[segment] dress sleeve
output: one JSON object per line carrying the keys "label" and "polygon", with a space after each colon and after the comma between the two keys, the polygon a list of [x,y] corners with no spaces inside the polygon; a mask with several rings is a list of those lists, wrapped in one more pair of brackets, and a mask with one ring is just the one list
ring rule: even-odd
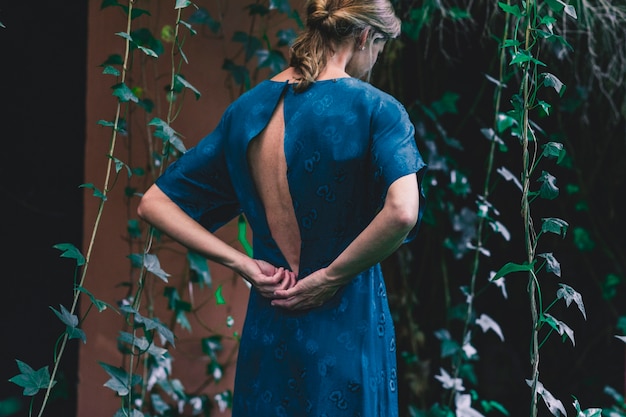
{"label": "dress sleeve", "polygon": [[232,184],[225,157],[225,145],[227,129],[224,117],[217,128],[169,166],[163,174],[156,181],[157,186],[185,212],[204,227],[213,232],[242,212],[241,207]]}
{"label": "dress sleeve", "polygon": [[371,168],[371,176],[373,184],[373,197],[379,204],[378,208],[382,208],[389,186],[396,180],[408,174],[416,173],[418,177],[418,182],[420,197],[418,219],[416,226],[408,235],[406,242],[414,239],[424,211],[425,203],[425,197],[422,185],[423,177],[426,170],[426,165],[417,147],[415,140],[415,130],[404,107],[395,99],[389,97],[382,101],[372,117]]}

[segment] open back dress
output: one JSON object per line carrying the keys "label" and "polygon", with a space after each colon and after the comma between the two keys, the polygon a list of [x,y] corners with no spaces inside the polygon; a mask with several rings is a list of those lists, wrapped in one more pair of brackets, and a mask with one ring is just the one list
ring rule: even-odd
{"label": "open back dress", "polygon": [[[188,214],[212,232],[240,214],[244,214],[252,229],[254,257],[287,269],[289,265],[271,234],[263,204],[259,198],[247,159],[248,144],[265,129],[278,104],[282,103],[284,123],[284,151],[287,168],[287,179],[301,240],[298,280],[330,264],[371,221],[382,206],[389,186],[400,177],[415,173],[421,178],[426,166],[415,144],[414,129],[403,106],[393,97],[365,82],[349,77],[314,82],[305,92],[295,93],[290,83],[266,80],[229,105],[216,129],[173,163],[157,181],[157,186]],[[380,264],[357,275],[321,307],[295,313],[273,306],[252,287],[238,355],[232,417],[335,417],[339,416],[394,417],[398,415],[397,392],[396,341]],[[415,228],[408,237],[414,238]]]}

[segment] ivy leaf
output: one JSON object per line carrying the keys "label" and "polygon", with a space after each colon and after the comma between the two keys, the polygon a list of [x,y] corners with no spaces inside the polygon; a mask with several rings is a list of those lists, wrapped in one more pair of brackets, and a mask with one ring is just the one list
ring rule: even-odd
{"label": "ivy leaf", "polygon": [[502,341],[504,341],[504,337],[501,329],[498,323],[489,316],[485,314],[483,314],[475,321],[482,329],[484,333],[491,329],[497,334]]}
{"label": "ivy leaf", "polygon": [[506,13],[512,14],[514,16],[520,19],[523,15],[518,5],[516,5],[512,6],[502,2],[498,2],[498,6]]}
{"label": "ivy leaf", "polygon": [[118,341],[137,347],[141,352],[146,352],[156,359],[158,360],[164,358],[167,353],[167,349],[162,348],[157,346],[153,343],[149,341],[146,337],[137,337],[130,333],[121,331],[119,336]]}
{"label": "ivy leaf", "polygon": [[549,158],[557,158],[557,162],[561,162],[565,156],[565,152],[563,144],[558,142],[549,142],[542,146],[543,149],[542,156]]}
{"label": "ivy leaf", "polygon": [[566,86],[554,75],[550,73],[543,73],[539,75],[543,80],[543,85],[546,87],[551,87],[558,93],[561,98],[566,90]]}
{"label": "ivy leaf", "polygon": [[541,253],[543,254],[539,254],[536,256],[543,257],[546,261],[546,270],[553,273],[557,276],[560,277],[561,275],[561,271],[560,264],[553,255],[552,253]]}
{"label": "ivy leaf", "polygon": [[279,48],[281,46],[287,46],[291,45],[297,36],[297,34],[295,30],[291,28],[287,29],[282,29],[277,32],[278,44]]}
{"label": "ivy leaf", "polygon": [[78,187],[81,188],[93,189],[93,196],[100,198],[103,202],[107,200],[107,198],[102,191],[101,191],[95,187],[93,183],[85,183],[87,184],[82,184]]}
{"label": "ivy leaf", "polygon": [[[28,396],[33,396],[37,394],[40,389],[46,389],[50,384],[50,376],[48,366],[43,367],[36,371],[28,365],[20,360],[16,360],[20,372],[21,373],[9,379],[8,381],[24,388],[23,395]],[[52,386],[57,382],[53,381]]]}
{"label": "ivy leaf", "polygon": [[61,243],[53,246],[53,248],[57,249],[63,252],[60,256],[66,258],[75,259],[77,266],[81,266],[85,264],[85,259],[80,250],[70,243]]}
{"label": "ivy leaf", "polygon": [[187,254],[187,259],[190,265],[190,269],[196,273],[201,279],[199,281],[204,283],[209,286],[213,285],[212,284],[212,279],[208,264],[206,259],[202,256],[195,252],[189,251]]}
{"label": "ivy leaf", "polygon": [[206,8],[202,7],[198,9],[189,17],[188,22],[192,24],[198,24],[207,26],[213,33],[217,33],[221,26],[220,22],[212,18],[210,14]]}
{"label": "ivy leaf", "polygon": [[119,83],[112,87],[114,96],[118,97],[119,101],[123,103],[131,101],[136,103],[140,100],[129,87],[124,83]]}
{"label": "ivy leaf", "polygon": [[291,13],[291,7],[289,1],[290,0],[270,0],[270,3],[269,8],[272,9],[276,9],[282,13],[287,14]]}
{"label": "ivy leaf", "polygon": [[230,73],[234,80],[237,85],[243,85],[246,90],[250,88],[250,84],[251,84],[249,72],[245,66],[237,65],[232,61],[228,59],[226,59],[223,64],[222,68]]}
{"label": "ivy leaf", "polygon": [[[545,388],[541,382],[537,381],[536,392],[543,398],[544,402],[552,414],[556,417],[567,416],[566,411],[561,401],[557,399]],[[527,384],[532,388],[532,380],[526,380]]]}
{"label": "ivy leaf", "polygon": [[546,312],[541,320],[546,323],[561,335],[565,339],[566,335],[571,341],[574,347],[575,345],[574,334],[573,330],[562,321],[559,320]]}
{"label": "ivy leaf", "polygon": [[581,251],[586,252],[592,251],[596,245],[589,232],[585,229],[581,227],[576,227],[573,232],[574,236],[574,243],[577,248]]}
{"label": "ivy leaf", "polygon": [[566,305],[568,308],[573,300],[577,305],[579,310],[582,314],[586,321],[586,313],[582,298],[582,295],[566,284],[560,283],[560,288],[557,292],[557,298],[562,298],[566,301]]}
{"label": "ivy leaf", "polygon": [[255,54],[258,50],[262,48],[262,43],[259,38],[254,36],[250,36],[245,32],[241,31],[237,31],[233,34],[232,41],[240,43],[244,46],[245,50],[245,61],[248,62]]}
{"label": "ivy leaf", "polygon": [[463,417],[484,417],[484,415],[479,412],[471,407],[471,400],[472,396],[469,394],[464,394],[456,393],[455,398],[456,416]]}
{"label": "ivy leaf", "polygon": [[62,305],[60,305],[60,312],[56,310],[52,307],[50,307],[58,318],[66,325],[66,332],[68,335],[69,339],[80,338],[86,344],[86,336],[84,332],[76,327],[79,322],[77,315],[72,314]]}
{"label": "ivy leaf", "polygon": [[168,123],[163,120],[159,118],[154,118],[147,124],[151,126],[156,126],[156,131],[155,129],[154,135],[173,145],[179,152],[184,153],[187,151],[183,143],[178,134]]}
{"label": "ivy leaf", "polygon": [[105,302],[95,298],[96,297],[85,288],[81,286],[79,286],[75,289],[85,294],[89,297],[91,301],[97,308],[99,312],[105,311],[107,307],[109,307],[113,310],[117,312],[117,310],[111,305]]}
{"label": "ivy leaf", "polygon": [[139,312],[133,311],[134,315],[134,319],[135,323],[139,325],[143,325],[147,331],[155,330],[169,343],[173,346],[175,345],[174,333],[156,318],[152,318],[154,319],[143,317]]}
{"label": "ivy leaf", "polygon": [[443,388],[452,390],[457,391],[463,391],[465,390],[462,379],[458,378],[452,378],[450,374],[449,374],[442,368],[440,368],[440,374],[433,376],[441,382]]}
{"label": "ivy leaf", "polygon": [[272,76],[282,71],[286,67],[287,63],[284,56],[281,51],[277,50],[273,50],[269,51],[264,49],[260,49],[255,52],[258,59],[258,68],[269,68]]}
{"label": "ivy leaf", "polygon": [[220,285],[216,290],[215,292],[216,302],[217,305],[222,305],[226,304],[226,302],[223,296],[222,291],[222,285]]}
{"label": "ivy leaf", "polygon": [[123,368],[110,365],[103,362],[98,362],[111,377],[104,385],[116,392],[120,396],[127,396],[132,387],[140,383],[142,380],[141,376],[134,374],[131,377]]}
{"label": "ivy leaf", "polygon": [[544,198],[548,200],[552,200],[556,198],[559,194],[559,190],[556,184],[556,178],[547,172],[543,170],[540,177],[537,181],[542,183],[539,193],[540,197]]}
{"label": "ivy leaf", "polygon": [[188,0],[176,0],[175,9],[182,9],[187,7],[191,5],[192,3]]}
{"label": "ivy leaf", "polygon": [[569,224],[565,221],[561,219],[557,218],[542,218],[542,233],[550,232],[559,235],[563,238],[565,238],[566,234]]}
{"label": "ivy leaf", "polygon": [[201,93],[181,75],[180,74],[176,74],[174,78],[175,78],[175,81],[180,83],[185,87],[193,91],[196,98],[197,99],[201,98]]}
{"label": "ivy leaf", "polygon": [[572,397],[574,398],[574,400],[573,404],[577,412],[577,416],[575,417],[601,417],[602,415],[602,409],[598,408],[591,408],[586,410],[582,410],[576,397]]}
{"label": "ivy leaf", "polygon": [[523,263],[525,264],[517,264],[510,262],[502,267],[494,276],[490,278],[492,282],[502,277],[515,272],[525,272],[532,271],[534,266],[534,262],[531,264]]}
{"label": "ivy leaf", "polygon": [[170,275],[161,269],[159,260],[157,256],[153,254],[144,254],[143,261],[143,265],[147,271],[152,273],[162,280],[167,283]]}
{"label": "ivy leaf", "polygon": [[521,182],[518,179],[513,173],[506,168],[504,167],[500,167],[502,168],[497,169],[497,171],[504,179],[508,181],[512,181],[521,192],[523,189]]}

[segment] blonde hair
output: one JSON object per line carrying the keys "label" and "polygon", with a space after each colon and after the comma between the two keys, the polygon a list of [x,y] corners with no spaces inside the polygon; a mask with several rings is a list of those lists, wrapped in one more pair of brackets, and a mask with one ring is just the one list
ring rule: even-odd
{"label": "blonde hair", "polygon": [[354,39],[367,28],[371,28],[370,36],[379,33],[388,38],[395,38],[400,34],[401,23],[395,12],[389,0],[308,0],[306,4],[306,29],[297,37],[291,48],[290,66],[294,67],[301,75],[299,82],[294,88],[298,93],[306,90],[317,78],[326,65],[328,54],[333,51],[334,45],[338,45],[350,38]]}

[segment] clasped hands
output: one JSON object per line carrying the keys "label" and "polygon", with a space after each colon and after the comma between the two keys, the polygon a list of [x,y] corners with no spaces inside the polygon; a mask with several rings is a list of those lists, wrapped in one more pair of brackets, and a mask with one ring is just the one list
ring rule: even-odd
{"label": "clasped hands", "polygon": [[246,273],[242,274],[255,288],[262,296],[271,300],[272,306],[284,308],[290,310],[304,310],[320,306],[335,294],[341,285],[333,282],[326,274],[326,268],[322,268],[299,280],[295,279],[297,274],[282,267],[276,267],[262,260],[253,260],[256,266]]}

